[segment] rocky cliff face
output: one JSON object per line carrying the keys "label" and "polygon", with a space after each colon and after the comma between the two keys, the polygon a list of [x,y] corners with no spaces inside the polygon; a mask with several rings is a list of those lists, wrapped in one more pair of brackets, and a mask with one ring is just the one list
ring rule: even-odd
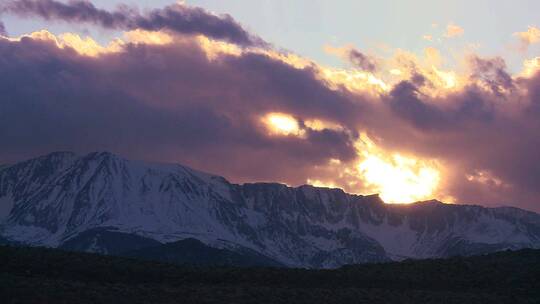
{"label": "rocky cliff face", "polygon": [[285,265],[299,267],[337,267],[343,264],[386,261],[392,259],[439,257],[459,254],[463,255],[495,251],[509,248],[540,247],[540,215],[515,208],[486,208],[478,206],[448,205],[436,201],[422,202],[411,205],[386,205],[376,196],[350,195],[341,190],[304,186],[293,188],[278,184],[262,183],[238,185],[230,183],[221,177],[200,172],[180,165],[150,163],[126,160],[110,153],[92,153],[81,157],[71,153],[54,153],[17,164],[0,168],[0,238],[6,241],[32,245],[40,245],[115,254],[122,250],[131,251],[158,244],[174,242],[190,238],[199,240],[208,246],[238,252],[252,252]]}

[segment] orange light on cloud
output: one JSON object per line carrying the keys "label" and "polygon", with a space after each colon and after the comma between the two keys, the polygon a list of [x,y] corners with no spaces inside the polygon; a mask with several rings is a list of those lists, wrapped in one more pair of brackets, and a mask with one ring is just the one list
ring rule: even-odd
{"label": "orange light on cloud", "polygon": [[325,68],[321,67],[320,70],[321,71],[320,75],[321,79],[325,80],[331,89],[337,89],[344,87],[353,92],[361,92],[373,94],[378,94],[389,91],[390,86],[381,79],[377,77],[372,73],[366,72],[360,70],[350,69],[352,70]]}
{"label": "orange light on cloud", "polygon": [[271,135],[276,135],[287,136],[291,135],[296,136],[303,136],[304,132],[301,128],[297,120],[292,116],[287,114],[274,112],[267,114],[261,118],[262,122],[264,123]]}
{"label": "orange light on cloud", "polygon": [[453,23],[449,23],[446,28],[446,32],[445,37],[450,38],[458,37],[463,35],[464,33],[464,29],[461,27]]}
{"label": "orange light on cloud", "polygon": [[532,44],[540,42],[540,29],[536,27],[532,26],[529,26],[527,30],[528,31],[514,33],[514,36],[517,36],[521,41],[523,50],[527,50],[525,49],[531,44]]}
{"label": "orange light on cloud", "polygon": [[304,125],[311,130],[320,131],[327,129],[330,130],[343,130],[343,127],[338,124],[331,122],[321,120],[317,119],[310,119],[312,120],[308,120],[304,121]]}
{"label": "orange light on cloud", "polygon": [[169,34],[164,32],[158,31],[149,31],[137,29],[130,31],[124,33],[124,39],[130,43],[141,44],[162,45],[169,44],[173,42],[173,37]]}
{"label": "orange light on cloud", "polygon": [[102,45],[90,37],[87,36],[83,37],[75,33],[65,33],[58,35],[53,34],[46,30],[41,30],[17,37],[7,39],[11,41],[19,41],[23,38],[26,37],[38,40],[51,41],[55,43],[57,47],[62,49],[66,48],[70,48],[77,52],[81,56],[96,57],[105,54],[121,52],[126,45],[130,43],[135,44],[160,45],[169,44],[173,42],[172,36],[162,32],[158,32],[139,30],[124,32],[122,39],[118,38],[114,39],[107,45]]}
{"label": "orange light on cloud", "polygon": [[489,172],[484,170],[480,170],[466,176],[467,180],[471,182],[475,182],[480,183],[494,187],[504,187],[508,186],[501,180]]}
{"label": "orange light on cloud", "polygon": [[536,72],[540,71],[540,57],[536,57],[536,58],[529,59],[524,61],[523,65],[524,69],[523,68],[522,74],[527,77],[533,76]]}

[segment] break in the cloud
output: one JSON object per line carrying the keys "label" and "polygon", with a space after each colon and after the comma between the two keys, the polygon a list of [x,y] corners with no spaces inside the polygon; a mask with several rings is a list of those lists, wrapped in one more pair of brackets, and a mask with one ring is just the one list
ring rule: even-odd
{"label": "break in the cloud", "polygon": [[167,6],[162,9],[154,9],[145,14],[140,14],[137,10],[121,5],[117,10],[112,12],[97,8],[90,2],[83,0],[72,0],[67,3],[53,0],[7,0],[4,4],[0,4],[0,12],[9,13],[25,17],[37,16],[49,20],[60,20],[68,22],[88,23],[111,29],[142,29],[151,31],[168,30],[184,34],[202,34],[215,39],[221,39],[242,45],[263,45],[264,43],[261,39],[249,33],[229,15],[218,16],[210,13],[201,8],[193,7],[178,3]]}
{"label": "break in the cloud", "polygon": [[451,197],[454,201],[492,205],[508,204],[540,211],[540,138],[540,65],[538,60],[527,61],[526,73],[514,76],[509,73],[502,58],[467,57],[467,69],[459,72],[442,68],[436,48],[425,51],[428,60],[400,50],[370,71],[364,68],[338,69],[322,66],[304,58],[266,48],[242,48],[235,44],[208,39],[207,35],[173,35],[169,32],[151,32],[138,29],[127,33],[121,42],[102,47],[91,39],[71,34],[57,37],[45,32],[14,38],[0,38],[0,101],[2,108],[0,112],[0,161],[11,162],[58,150],[88,151],[109,150],[133,158],[177,162],[224,175],[234,181],[280,181],[295,185],[307,182],[343,187],[346,191],[361,193],[380,192],[390,201]]}
{"label": "break in the cloud", "polygon": [[526,51],[530,45],[536,43],[540,42],[540,29],[537,29],[539,28],[533,26],[529,26],[527,30],[528,31],[514,33],[514,35],[518,37],[520,40],[521,46],[521,50]]}
{"label": "break in the cloud", "polygon": [[449,23],[446,28],[446,30],[445,37],[450,38],[458,37],[463,35],[464,33],[464,29],[458,25],[457,25],[453,23]]}

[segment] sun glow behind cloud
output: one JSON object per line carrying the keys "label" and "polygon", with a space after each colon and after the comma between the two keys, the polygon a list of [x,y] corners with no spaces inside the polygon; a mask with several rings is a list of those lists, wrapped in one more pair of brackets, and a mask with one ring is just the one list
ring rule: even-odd
{"label": "sun glow behind cloud", "polygon": [[[405,156],[399,153],[392,153],[379,148],[366,134],[362,134],[357,144],[357,158],[352,167],[343,167],[343,163],[336,159],[329,160],[329,165],[338,167],[352,178],[357,180],[355,192],[362,193],[378,193],[386,203],[410,203],[433,198],[437,191],[441,178],[441,166],[434,161],[424,160],[409,156]],[[297,119],[288,114],[274,112],[264,115],[261,119],[271,136],[292,136],[304,138],[306,130],[300,124]],[[304,126],[312,130],[339,129],[340,126],[314,119],[307,120]],[[305,182],[316,186],[336,188],[341,185],[331,180],[322,180],[315,178],[308,178]],[[345,173],[339,173],[341,177]]]}
{"label": "sun glow behind cloud", "polygon": [[282,113],[270,113],[261,118],[261,120],[266,126],[269,131],[271,135],[282,135],[289,136],[287,135],[301,136],[303,133],[298,122],[295,118],[290,115]]}
{"label": "sun glow behind cloud", "polygon": [[[458,201],[446,188],[451,175],[455,174],[455,168],[447,167],[437,160],[423,158],[414,154],[385,150],[376,146],[364,133],[357,152],[357,159],[351,164],[332,159],[327,166],[335,167],[335,176],[318,177],[314,175],[305,181],[309,184],[324,187],[343,188],[350,192],[362,194],[378,193],[386,203],[407,204],[422,200],[437,199],[451,204]],[[418,90],[424,97],[441,98],[459,92],[468,86],[474,85],[488,93],[493,92],[493,86],[488,85],[490,80],[477,79],[474,75],[474,67],[470,65],[470,59],[475,57],[474,53],[467,49],[456,55],[457,61],[448,63],[436,48],[426,48],[423,56],[400,50],[395,50],[392,56],[381,61],[381,69],[375,72],[368,72],[353,68],[345,69],[323,66],[302,57],[271,52],[265,52],[271,57],[282,61],[298,69],[310,67],[329,88],[336,90],[346,89],[353,92],[377,96],[386,94],[402,81],[412,81],[416,75],[424,76],[424,85],[418,86]],[[522,74],[510,75],[515,81],[520,77],[530,77],[540,70],[539,57],[524,60]],[[467,181],[491,185],[494,189],[508,186],[495,176],[490,176],[489,183],[485,181],[485,172],[479,178],[475,175],[467,175]],[[326,129],[336,130],[342,128],[339,124],[330,124],[307,119],[300,128],[307,128],[320,131]],[[304,129],[289,128],[296,131],[281,132],[281,134],[294,135],[303,139],[305,135]],[[504,94],[510,93],[507,89],[499,86],[497,90]],[[496,62],[499,58],[486,59],[491,62]],[[297,118],[286,116],[298,123]],[[295,60],[285,60],[291,57]]]}
{"label": "sun glow behind cloud", "polygon": [[441,163],[432,159],[425,159],[396,152],[389,151],[378,147],[366,134],[362,134],[356,144],[357,156],[352,162],[345,163],[335,159],[329,159],[328,166],[334,169],[327,174],[327,179],[320,179],[315,177],[305,180],[309,184],[320,187],[339,188],[345,188],[350,192],[362,194],[370,194],[377,193],[385,203],[400,204],[408,204],[423,200],[436,199],[443,200],[448,203],[454,202],[454,198],[448,195],[443,195],[441,186],[446,173]]}
{"label": "sun glow behind cloud", "polygon": [[[100,45],[91,38],[69,33],[56,36],[46,31],[37,32],[26,36],[35,39],[54,41],[59,48],[72,48],[82,56],[97,57],[112,52],[116,53],[123,52],[129,44],[143,44],[163,46],[180,42],[196,44],[204,51],[209,62],[213,63],[229,56],[240,57],[249,53],[267,56],[297,69],[306,69],[330,89],[347,93],[363,93],[358,95],[384,96],[392,92],[395,85],[403,81],[412,81],[416,73],[424,77],[424,85],[418,85],[418,91],[429,103],[429,96],[442,96],[461,90],[464,86],[477,83],[479,88],[488,91],[493,87],[481,83],[482,79],[470,78],[467,71],[445,63],[439,51],[433,47],[425,49],[424,54],[414,54],[395,49],[391,57],[376,62],[381,65],[371,72],[356,68],[339,68],[323,66],[309,59],[290,53],[269,49],[253,47],[240,47],[232,43],[210,39],[203,35],[179,36],[164,32],[135,30],[127,32],[107,45]],[[391,203],[406,203],[433,198],[444,199],[448,196],[441,196],[443,184],[449,174],[450,167],[446,168],[437,161],[402,151],[386,150],[378,146],[363,134],[359,141],[356,157],[352,162],[334,159],[321,166],[334,167],[336,175],[325,174],[304,176],[307,182],[313,185],[344,188],[348,191],[363,194],[379,193],[384,201]],[[345,127],[334,117],[321,118],[305,117],[305,113],[298,111],[294,113],[275,112],[255,114],[256,127],[263,125],[263,135],[279,140],[284,137],[286,141],[307,141],[313,133],[331,130],[346,133],[363,132],[363,126]],[[503,181],[482,171],[468,175],[466,181],[502,187]],[[539,57],[524,61],[524,69],[519,76],[530,77],[540,69]],[[366,99],[375,103],[382,101],[377,98]],[[498,88],[501,93],[508,93],[502,88]],[[8,38],[14,40],[20,38]]]}
{"label": "sun glow behind cloud", "polygon": [[423,160],[414,157],[401,155],[400,153],[389,153],[377,147],[366,134],[362,134],[359,144],[359,152],[361,159],[358,165],[358,172],[366,187],[372,191],[377,192],[386,203],[410,203],[421,200],[430,199],[435,195],[439,185],[441,177],[440,166],[434,161]]}
{"label": "sun glow behind cloud", "polygon": [[440,179],[439,172],[433,168],[421,163],[418,160],[404,157],[398,154],[394,154],[388,159],[384,159],[370,154],[365,160],[360,163],[359,168],[362,175],[367,182],[374,190],[376,188],[384,202],[391,203],[410,203],[421,200],[432,198]]}

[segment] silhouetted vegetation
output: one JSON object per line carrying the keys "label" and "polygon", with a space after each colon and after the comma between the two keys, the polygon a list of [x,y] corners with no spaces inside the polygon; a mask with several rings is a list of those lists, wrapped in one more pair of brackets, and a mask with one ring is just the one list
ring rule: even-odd
{"label": "silhouetted vegetation", "polygon": [[334,270],[317,270],[270,268],[205,268],[189,266],[178,266],[132,259],[39,248],[0,247],[0,292],[2,303],[491,303],[540,303],[540,250],[525,250],[462,258],[407,261],[396,263],[353,265]]}
{"label": "silhouetted vegetation", "polygon": [[244,248],[234,251],[226,249],[220,249],[211,247],[196,239],[188,238],[183,240],[121,253],[117,254],[119,256],[134,258],[142,260],[154,261],[182,265],[188,264],[198,266],[223,266],[246,267],[285,267],[284,265],[258,253],[255,251]]}

